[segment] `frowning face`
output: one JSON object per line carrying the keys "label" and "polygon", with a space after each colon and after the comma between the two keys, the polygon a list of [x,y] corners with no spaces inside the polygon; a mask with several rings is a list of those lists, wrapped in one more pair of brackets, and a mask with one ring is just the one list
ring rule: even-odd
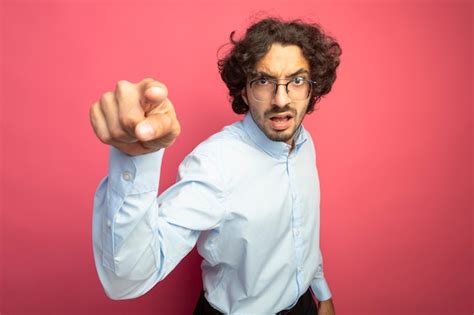
{"label": "frowning face", "polygon": [[267,83],[265,80],[276,80],[281,84],[277,86],[275,93],[272,94],[268,100],[260,100],[248,82],[243,92],[243,97],[246,103],[249,107],[250,114],[257,125],[268,138],[274,141],[282,141],[292,145],[295,132],[301,124],[307,111],[309,100],[309,96],[305,99],[293,100],[288,94],[284,84],[291,80],[295,82],[302,79],[309,80],[309,63],[303,55],[301,49],[295,45],[284,46],[280,44],[273,44],[267,54],[257,63],[255,68],[256,78],[260,78],[262,86]]}

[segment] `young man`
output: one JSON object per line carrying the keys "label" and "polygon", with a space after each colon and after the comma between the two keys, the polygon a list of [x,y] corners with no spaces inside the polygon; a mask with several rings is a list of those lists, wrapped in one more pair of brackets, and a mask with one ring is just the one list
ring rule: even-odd
{"label": "young man", "polygon": [[276,19],[264,19],[252,25],[241,40],[235,40],[231,34],[232,51],[219,62],[220,73],[229,90],[234,112],[245,115],[243,119],[225,128],[196,147],[179,166],[178,182],[156,198],[163,148],[172,144],[180,131],[180,126],[164,85],[151,79],[146,79],[136,84],[120,80],[114,92],[107,92],[91,109],[91,121],[98,139],[111,146],[109,175],[101,183],[95,195],[93,226],[94,255],[99,276],[108,296],[114,299],[134,298],[145,293],[166,276],[196,244],[203,261],[202,265],[204,289],[194,314],[317,314],[318,310],[311,295],[310,288],[319,301],[319,314],[335,314],[331,294],[323,273],[323,264],[319,244],[319,183],[312,137],[301,125],[305,115],[313,110],[316,102],[330,90],[335,78],[341,50],[335,41],[322,33],[318,26],[297,21],[287,22]]}

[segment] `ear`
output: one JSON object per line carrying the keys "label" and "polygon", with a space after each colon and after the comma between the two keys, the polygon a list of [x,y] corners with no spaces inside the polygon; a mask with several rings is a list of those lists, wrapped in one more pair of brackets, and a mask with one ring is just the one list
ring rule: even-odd
{"label": "ear", "polygon": [[246,87],[244,87],[241,92],[241,94],[242,98],[247,106],[248,106],[247,92]]}

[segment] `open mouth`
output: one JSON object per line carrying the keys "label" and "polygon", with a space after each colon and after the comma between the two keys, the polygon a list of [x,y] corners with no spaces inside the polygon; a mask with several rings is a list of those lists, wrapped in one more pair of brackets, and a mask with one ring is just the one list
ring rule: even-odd
{"label": "open mouth", "polygon": [[272,128],[276,130],[284,130],[288,128],[293,117],[291,114],[280,114],[276,115],[269,117],[271,124]]}
{"label": "open mouth", "polygon": [[270,117],[270,120],[279,122],[284,121],[286,121],[292,118],[291,115],[286,115],[284,116],[276,116]]}

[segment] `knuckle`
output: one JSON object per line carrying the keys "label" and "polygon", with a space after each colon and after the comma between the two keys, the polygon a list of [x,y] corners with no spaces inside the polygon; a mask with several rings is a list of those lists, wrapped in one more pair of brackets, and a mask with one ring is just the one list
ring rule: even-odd
{"label": "knuckle", "polygon": [[117,84],[115,92],[115,97],[119,105],[127,105],[127,103],[134,102],[139,102],[137,90],[137,86],[134,84],[130,82],[125,80],[122,80],[117,82]]}
{"label": "knuckle", "polygon": [[137,122],[132,117],[128,116],[121,116],[119,119],[120,125],[123,127],[131,130],[132,128],[133,130]]}
{"label": "knuckle", "polygon": [[116,90],[120,90],[131,84],[132,83],[126,80],[119,80],[118,82],[117,80],[116,86]]}
{"label": "knuckle", "polygon": [[155,81],[153,78],[149,77],[144,79],[143,78],[142,83],[146,83],[147,84]]}
{"label": "knuckle", "polygon": [[113,93],[109,91],[109,92],[104,93],[101,97],[99,102],[102,108],[104,108],[108,106],[113,103],[114,98],[114,94]]}

